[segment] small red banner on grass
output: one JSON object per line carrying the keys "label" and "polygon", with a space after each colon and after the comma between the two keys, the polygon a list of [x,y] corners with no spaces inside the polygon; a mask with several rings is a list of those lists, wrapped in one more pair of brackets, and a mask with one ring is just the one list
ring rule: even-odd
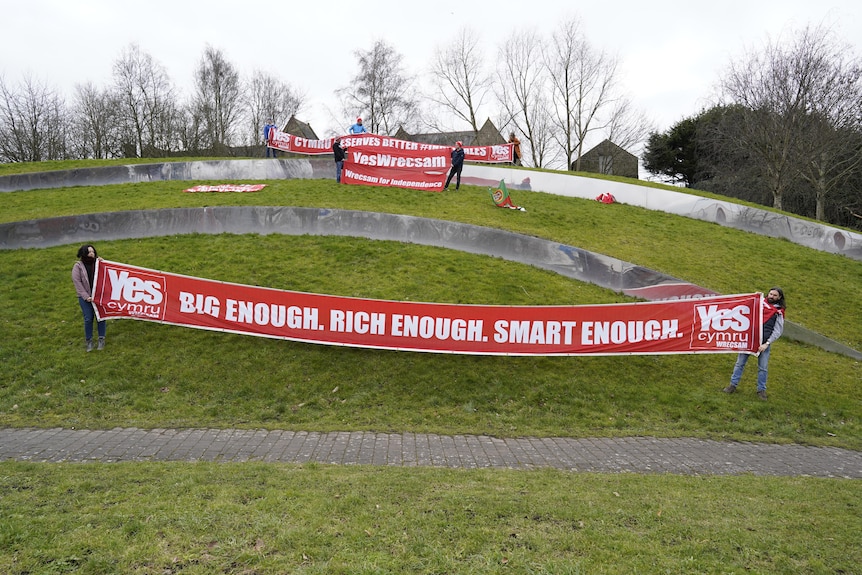
{"label": "small red banner on grass", "polygon": [[266,187],[266,184],[224,184],[220,185],[200,185],[185,189],[184,192],[192,193],[199,192],[256,192],[261,190]]}

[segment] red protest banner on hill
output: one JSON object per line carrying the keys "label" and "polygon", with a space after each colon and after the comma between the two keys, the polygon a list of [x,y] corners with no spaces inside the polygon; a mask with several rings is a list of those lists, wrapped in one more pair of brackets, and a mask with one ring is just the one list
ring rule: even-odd
{"label": "red protest banner on hill", "polygon": [[[270,131],[269,147],[286,152],[308,155],[318,155],[331,154],[334,138],[312,140],[290,134],[275,129]],[[454,148],[450,146],[443,146],[396,139],[391,137],[372,134],[342,135],[342,147],[348,147],[361,144],[353,142],[363,141],[368,143],[369,139],[376,141],[374,145],[388,151],[413,149],[428,152],[435,150],[445,150],[447,155]],[[489,163],[509,163],[513,162],[514,144],[502,144],[486,146],[464,146],[466,161]]]}
{"label": "red protest banner on hill", "polygon": [[287,152],[309,155],[316,155],[333,154],[332,147],[335,138],[330,138],[319,140],[311,140],[297,136],[275,129],[270,131],[270,138],[267,145],[272,148]]}
{"label": "red protest banner on hill", "polygon": [[451,161],[448,148],[423,144],[374,135],[363,134],[342,138],[341,144],[346,150],[342,182],[355,184],[370,185],[393,186],[425,190],[442,191]]}
{"label": "red protest banner on hill", "polygon": [[588,355],[756,352],[762,335],[760,293],[679,301],[583,306],[501,306],[424,303],[364,299],[279,290],[216,281],[163,272],[100,259],[97,265],[93,302],[99,319],[129,318],[202,329],[320,344],[409,351],[485,355]]}
{"label": "red protest banner on hill", "polygon": [[464,148],[466,161],[482,162],[487,163],[512,163],[514,156],[514,144],[500,144],[489,146],[465,146]]}

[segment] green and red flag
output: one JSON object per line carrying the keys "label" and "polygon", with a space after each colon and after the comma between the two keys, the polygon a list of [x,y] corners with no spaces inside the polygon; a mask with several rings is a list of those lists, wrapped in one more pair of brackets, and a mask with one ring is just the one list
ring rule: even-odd
{"label": "green and red flag", "polygon": [[496,189],[489,187],[488,190],[489,194],[497,207],[515,209],[515,210],[526,211],[525,208],[515,205],[510,196],[504,181],[501,178],[499,185]]}

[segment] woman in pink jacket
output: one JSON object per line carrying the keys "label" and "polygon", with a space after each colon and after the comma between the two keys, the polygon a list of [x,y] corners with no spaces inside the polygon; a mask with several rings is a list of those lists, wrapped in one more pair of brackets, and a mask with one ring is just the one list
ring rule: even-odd
{"label": "woman in pink jacket", "polygon": [[[93,333],[93,325],[95,318],[95,310],[92,304],[92,288],[94,281],[96,262],[98,258],[95,248],[91,245],[84,245],[79,248],[77,255],[79,259],[72,268],[72,279],[77,293],[79,304],[83,314],[86,345],[86,351],[91,352],[94,346],[92,339]],[[106,321],[97,322],[98,341],[97,350],[104,350],[106,330]]]}

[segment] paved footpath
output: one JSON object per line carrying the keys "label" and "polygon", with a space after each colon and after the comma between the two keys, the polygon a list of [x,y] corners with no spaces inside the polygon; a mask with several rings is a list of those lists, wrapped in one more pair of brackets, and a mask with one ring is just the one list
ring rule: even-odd
{"label": "paved footpath", "polygon": [[805,476],[862,479],[862,452],[836,448],[718,441],[683,438],[501,438],[471,435],[448,436],[410,433],[281,431],[224,429],[156,429],[118,428],[107,430],[0,428],[0,460],[47,462],[192,461],[242,462],[248,461],[396,466],[427,466],[461,468],[501,468],[520,469],[553,468],[582,472],[619,473],[662,473],[696,475],[722,475]]}

